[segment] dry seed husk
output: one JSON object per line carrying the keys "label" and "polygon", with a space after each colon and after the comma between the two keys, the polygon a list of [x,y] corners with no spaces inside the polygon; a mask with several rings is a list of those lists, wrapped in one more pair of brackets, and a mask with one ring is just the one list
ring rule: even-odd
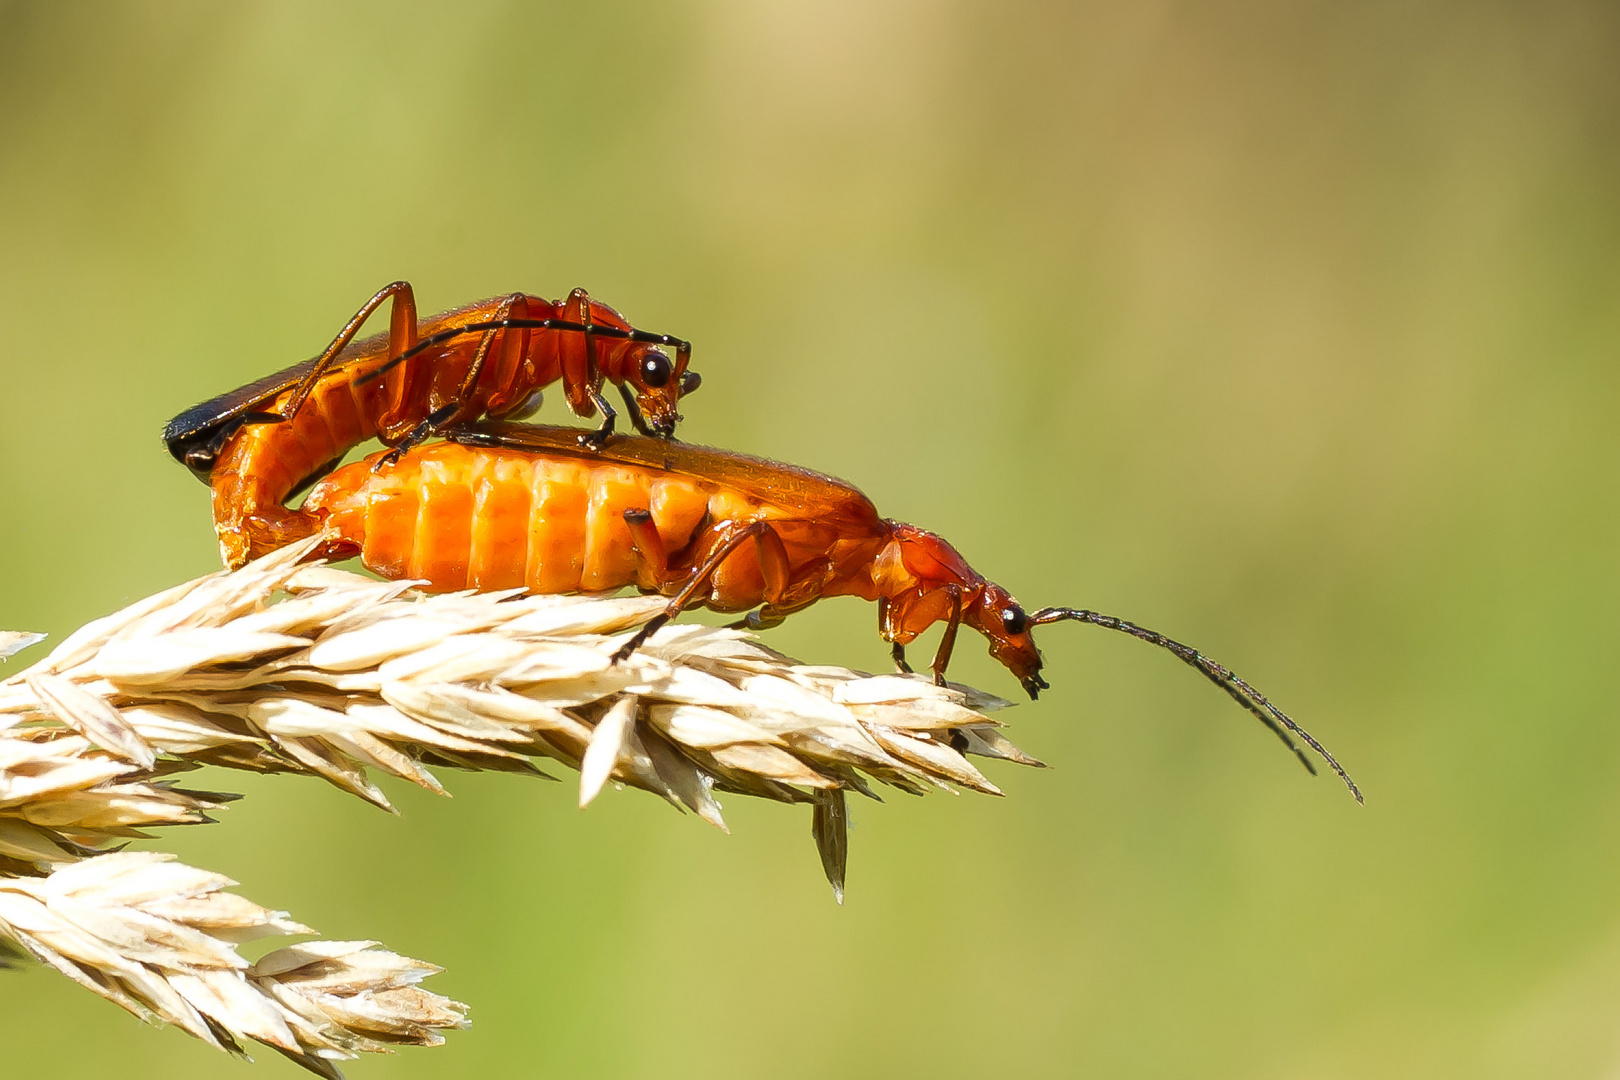
{"label": "dry seed husk", "polygon": [[[466,1008],[415,985],[439,969],[362,942],[304,942],[247,964],[234,945],[253,936],[310,931],[225,889],[232,883],[159,854],[111,851],[150,826],[207,822],[232,796],[175,787],[166,775],[205,765],[316,776],[386,810],[392,808],[375,775],[390,775],[443,794],[434,766],[541,773],[530,759],[549,758],[580,773],[578,802],[585,807],[612,783],[644,789],[724,830],[720,792],[810,805],[812,833],[826,875],[841,903],[847,867],[847,792],[873,796],[875,784],[915,793],[952,786],[1001,793],[963,754],[1040,765],[1011,743],[987,714],[1007,703],[967,687],[797,663],[739,631],[689,623],[667,626],[622,664],[610,659],[625,637],[664,608],[661,598],[458,594],[435,595],[302,561],[316,543],[292,545],[235,572],[213,574],[162,592],[79,629],[42,661],[0,684],[0,938],[147,1020],[169,1022],[223,1050],[258,1040],[322,1076],[337,1076],[335,1061],[404,1044],[436,1045],[444,1029],[466,1026]],[[38,634],[0,633],[0,660],[39,640]]]}

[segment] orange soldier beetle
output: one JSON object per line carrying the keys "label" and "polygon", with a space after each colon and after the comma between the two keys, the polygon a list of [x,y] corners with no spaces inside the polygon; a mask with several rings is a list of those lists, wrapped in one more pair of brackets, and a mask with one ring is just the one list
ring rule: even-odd
{"label": "orange soldier beetle", "polygon": [[316,485],[301,512],[331,537],[324,553],[341,558],[358,554],[368,568],[387,577],[422,579],[434,590],[527,588],[541,593],[612,590],[626,586],[670,597],[668,606],[614,653],[621,661],[684,608],[705,607],[722,612],[750,611],[736,626],[764,629],[823,598],[848,594],[877,602],[880,631],[900,671],[910,672],[904,648],[937,621],[947,624],[930,668],[940,685],[963,623],[988,639],[990,654],[1015,675],[1032,698],[1047,687],[1031,628],[1070,619],[1119,631],[1171,651],[1263,722],[1313,774],[1315,769],[1292,735],[1319,754],[1360,801],[1360,790],[1326,748],[1242,678],[1190,647],[1135,624],[1088,610],[1052,607],[1026,613],[1007,591],[978,574],[944,539],[912,525],[881,518],[863,493],[833,477],[747,455],[641,438],[620,438],[596,454],[582,450],[574,429],[483,422],[449,429],[450,441],[431,445],[386,469],[380,454],[337,470]]}
{"label": "orange soldier beetle", "polygon": [[[215,520],[225,564],[233,567],[308,533],[307,523],[282,505],[297,490],[336,464],[347,451],[375,436],[392,447],[390,461],[450,424],[484,417],[520,417],[538,407],[540,389],[561,378],[569,405],[580,417],[602,412],[602,426],[577,438],[598,449],[613,433],[617,414],[602,394],[604,381],[617,386],[635,428],[647,435],[671,436],[679,419],[678,400],[699,388],[701,376],[688,370],[690,344],[672,336],[638,330],[613,309],[576,288],[566,300],[554,302],[517,292],[418,320],[411,285],[395,281],[367,301],[319,356],[188,409],[170,422],[162,435],[172,455],[213,487]],[[383,303],[391,303],[389,333],[357,341],[354,335]]]}

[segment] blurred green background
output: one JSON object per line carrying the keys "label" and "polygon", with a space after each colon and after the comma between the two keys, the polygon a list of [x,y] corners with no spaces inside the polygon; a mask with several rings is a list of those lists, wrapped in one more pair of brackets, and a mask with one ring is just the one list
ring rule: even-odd
{"label": "blurred green background", "polygon": [[[821,879],[804,810],[728,799],[729,837],[638,792],[612,792],[581,814],[571,786],[452,774],[450,802],[399,788],[396,819],[309,780],[203,775],[249,796],[217,826],[168,832],[156,846],[241,880],[243,892],[337,937],[368,937],[448,967],[429,986],[473,1003],[475,1026],[443,1047],[349,1065],[351,1076],[1613,1077],[1620,1068],[1620,506],[1613,473],[1620,456],[1620,8],[1594,3],[833,3],[0,5],[0,626],[63,634],[87,619],[217,565],[205,490],[164,454],[157,431],[180,408],[314,353],[376,287],[408,277],[426,312],[512,289],[557,296],[581,284],[643,326],[692,338],[704,382],[682,434],[848,476],[888,514],[935,529],[1028,604],[1091,605],[1192,641],[1257,683],[1336,751],[1369,794],[1363,810],[1329,777],[1311,781],[1258,725],[1165,653],[1072,624],[1042,631],[1053,691],[1007,714],[1015,738],[1055,769],[988,768],[1009,797],[941,796],[856,805],[848,905],[838,909]],[[0,975],[7,1076],[294,1076],[272,1052],[243,1067],[176,1033],[152,1031],[44,969]],[[815,662],[884,665],[871,607],[839,600],[796,617],[770,641]],[[952,673],[1010,696],[1018,688],[973,639]]]}

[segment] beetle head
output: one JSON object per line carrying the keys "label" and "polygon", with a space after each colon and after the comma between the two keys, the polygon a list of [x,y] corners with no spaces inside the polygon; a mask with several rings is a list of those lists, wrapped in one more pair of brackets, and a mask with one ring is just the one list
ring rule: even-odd
{"label": "beetle head", "polygon": [[934,622],[950,617],[954,595],[961,597],[961,621],[987,638],[991,656],[1010,670],[1033,698],[1048,685],[1040,678],[1041,656],[1029,633],[1029,619],[1009,592],[979,575],[954,548],[937,535],[904,523],[892,523],[892,538],[873,562],[873,578],[879,595],[888,600],[888,624],[884,629],[893,641],[909,642]]}
{"label": "beetle head", "polygon": [[649,427],[665,438],[671,437],[681,417],[677,409],[681,397],[695,392],[702,382],[698,373],[688,370],[690,350],[678,347],[673,357],[662,347],[650,344],[634,353],[626,374],[627,384],[631,387],[637,405]]}
{"label": "beetle head", "polygon": [[964,612],[964,621],[982,633],[988,641],[991,656],[1011,671],[1032,699],[1049,686],[1040,675],[1043,661],[1030,633],[1031,622],[1025,611],[1007,591],[998,585],[986,582],[976,603]]}

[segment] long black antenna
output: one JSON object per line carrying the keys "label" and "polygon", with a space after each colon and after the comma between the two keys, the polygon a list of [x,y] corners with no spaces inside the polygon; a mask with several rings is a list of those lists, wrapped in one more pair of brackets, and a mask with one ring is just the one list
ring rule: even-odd
{"label": "long black antenna", "polygon": [[1256,689],[1228,669],[1189,646],[1128,621],[1089,610],[1049,607],[1032,613],[1028,618],[1029,626],[1067,620],[1083,622],[1122,632],[1166,649],[1197,670],[1257,718],[1287,746],[1310,773],[1316,774],[1315,766],[1289,735],[1294,734],[1321,757],[1342,780],[1359,803],[1364,803],[1363,795],[1353,780],[1327,749],[1307,731],[1274,705]]}

